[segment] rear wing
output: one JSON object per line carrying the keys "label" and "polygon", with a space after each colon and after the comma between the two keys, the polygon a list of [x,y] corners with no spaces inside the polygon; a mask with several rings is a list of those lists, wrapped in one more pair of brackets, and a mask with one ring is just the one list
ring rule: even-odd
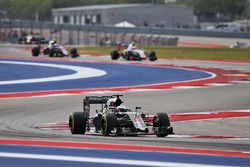
{"label": "rear wing", "polygon": [[113,96],[87,96],[87,98],[86,96],[84,100],[83,98],[83,112],[87,113],[88,117],[89,116],[90,110],[90,104],[101,104],[102,106],[102,110],[103,108],[103,104],[104,104],[111,98],[113,98]]}
{"label": "rear wing", "polygon": [[102,104],[106,103],[109,99],[113,97],[114,96],[87,96],[84,100],[90,104]]}

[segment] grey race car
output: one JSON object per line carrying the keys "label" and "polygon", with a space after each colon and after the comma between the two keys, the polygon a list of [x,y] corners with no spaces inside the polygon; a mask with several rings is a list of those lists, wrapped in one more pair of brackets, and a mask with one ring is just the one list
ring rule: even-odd
{"label": "grey race car", "polygon": [[[83,101],[83,112],[74,112],[70,114],[69,119],[69,124],[70,130],[72,134],[85,134],[85,132],[100,133],[104,136],[112,135],[119,136],[139,135],[154,134],[158,137],[164,137],[168,135],[173,133],[173,129],[170,125],[170,122],[167,113],[158,113],[153,115],[140,111],[141,107],[137,107],[133,110],[126,108],[124,104],[120,98],[121,95],[115,95],[113,96],[87,96]],[[90,108],[91,104],[100,104],[101,108],[92,116]]]}
{"label": "grey race car", "polygon": [[136,48],[128,49],[123,49],[123,50],[118,47],[116,49],[111,51],[111,58],[112,60],[116,60],[121,57],[128,61],[131,60],[135,60],[139,61],[143,60],[156,61],[158,59],[155,51],[152,51],[148,52],[143,49],[135,47]]}
{"label": "grey race car", "polygon": [[47,55],[50,57],[70,57],[74,58],[79,57],[79,56],[78,52],[76,48],[71,48],[69,52],[68,51],[66,48],[61,45],[55,44],[57,45],[53,45],[53,47],[48,47],[46,44],[45,46],[40,44],[38,45],[34,47],[33,47],[31,52],[33,57],[38,57],[40,54]]}

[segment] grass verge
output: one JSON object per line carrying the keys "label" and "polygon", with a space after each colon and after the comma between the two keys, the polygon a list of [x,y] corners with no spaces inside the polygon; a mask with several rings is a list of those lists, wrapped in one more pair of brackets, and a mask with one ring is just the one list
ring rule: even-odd
{"label": "grass verge", "polygon": [[[200,59],[209,60],[250,60],[250,48],[233,48],[235,49],[227,48],[211,48],[189,47],[178,47],[158,46],[148,46],[144,47],[144,49],[149,51],[151,50],[155,50],[159,58],[168,58],[189,59],[197,59],[202,60]],[[113,48],[113,47],[106,46],[103,46],[99,47],[82,47],[78,48],[80,54],[88,54],[97,56],[100,55],[110,55],[110,53]]]}

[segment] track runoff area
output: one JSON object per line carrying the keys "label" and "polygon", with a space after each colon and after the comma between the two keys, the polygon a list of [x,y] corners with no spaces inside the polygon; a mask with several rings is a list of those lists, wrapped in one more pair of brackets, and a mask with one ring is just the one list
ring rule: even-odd
{"label": "track runoff area", "polygon": [[[0,83],[0,98],[19,98],[43,96],[53,96],[73,94],[81,94],[93,92],[114,92],[177,89],[184,89],[189,88],[233,84],[239,82],[249,82],[249,73],[242,71],[193,67],[173,66],[163,64],[153,65],[143,65],[139,63],[134,63],[130,64],[124,63],[96,62],[56,60],[40,60],[30,59],[0,58],[0,70],[1,74]],[[161,147],[153,146],[142,146],[111,144],[86,143],[82,142],[61,142],[26,140],[8,140],[0,139],[0,159],[1,165],[6,167],[11,166],[77,166],[173,166],[249,166],[250,162],[250,152],[245,152],[227,151]],[[177,114],[171,116],[172,121],[183,121],[188,118]],[[189,120],[202,119],[208,119],[210,116],[204,117],[204,115],[189,115]],[[233,116],[238,117],[249,116],[249,111],[234,112]],[[219,113],[220,117],[228,117],[226,113]]]}

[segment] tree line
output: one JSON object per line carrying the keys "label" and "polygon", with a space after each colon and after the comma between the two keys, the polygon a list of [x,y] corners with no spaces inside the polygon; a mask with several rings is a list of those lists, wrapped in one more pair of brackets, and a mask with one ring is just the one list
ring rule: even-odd
{"label": "tree line", "polygon": [[205,18],[206,19],[210,19],[208,18],[214,15],[215,15],[217,20],[214,21],[232,21],[238,19],[248,19],[250,15],[249,7],[250,3],[249,0],[190,0],[189,5],[194,7],[194,10],[196,15],[201,17],[201,20]]}
{"label": "tree line", "polygon": [[[83,0],[0,0],[0,10],[5,11],[7,17],[11,19],[27,19],[32,20],[36,19],[43,20],[51,20],[51,9],[54,8],[70,7],[75,6],[93,5],[110,4],[138,3],[157,3],[162,4],[169,1],[163,0],[93,0],[89,1]],[[250,1],[248,0],[177,0],[174,2],[171,0],[170,2],[176,5],[188,6],[193,7],[196,14],[202,18],[208,18],[212,14],[218,15],[218,18],[222,20],[227,19],[231,20],[249,18],[250,14]]]}

